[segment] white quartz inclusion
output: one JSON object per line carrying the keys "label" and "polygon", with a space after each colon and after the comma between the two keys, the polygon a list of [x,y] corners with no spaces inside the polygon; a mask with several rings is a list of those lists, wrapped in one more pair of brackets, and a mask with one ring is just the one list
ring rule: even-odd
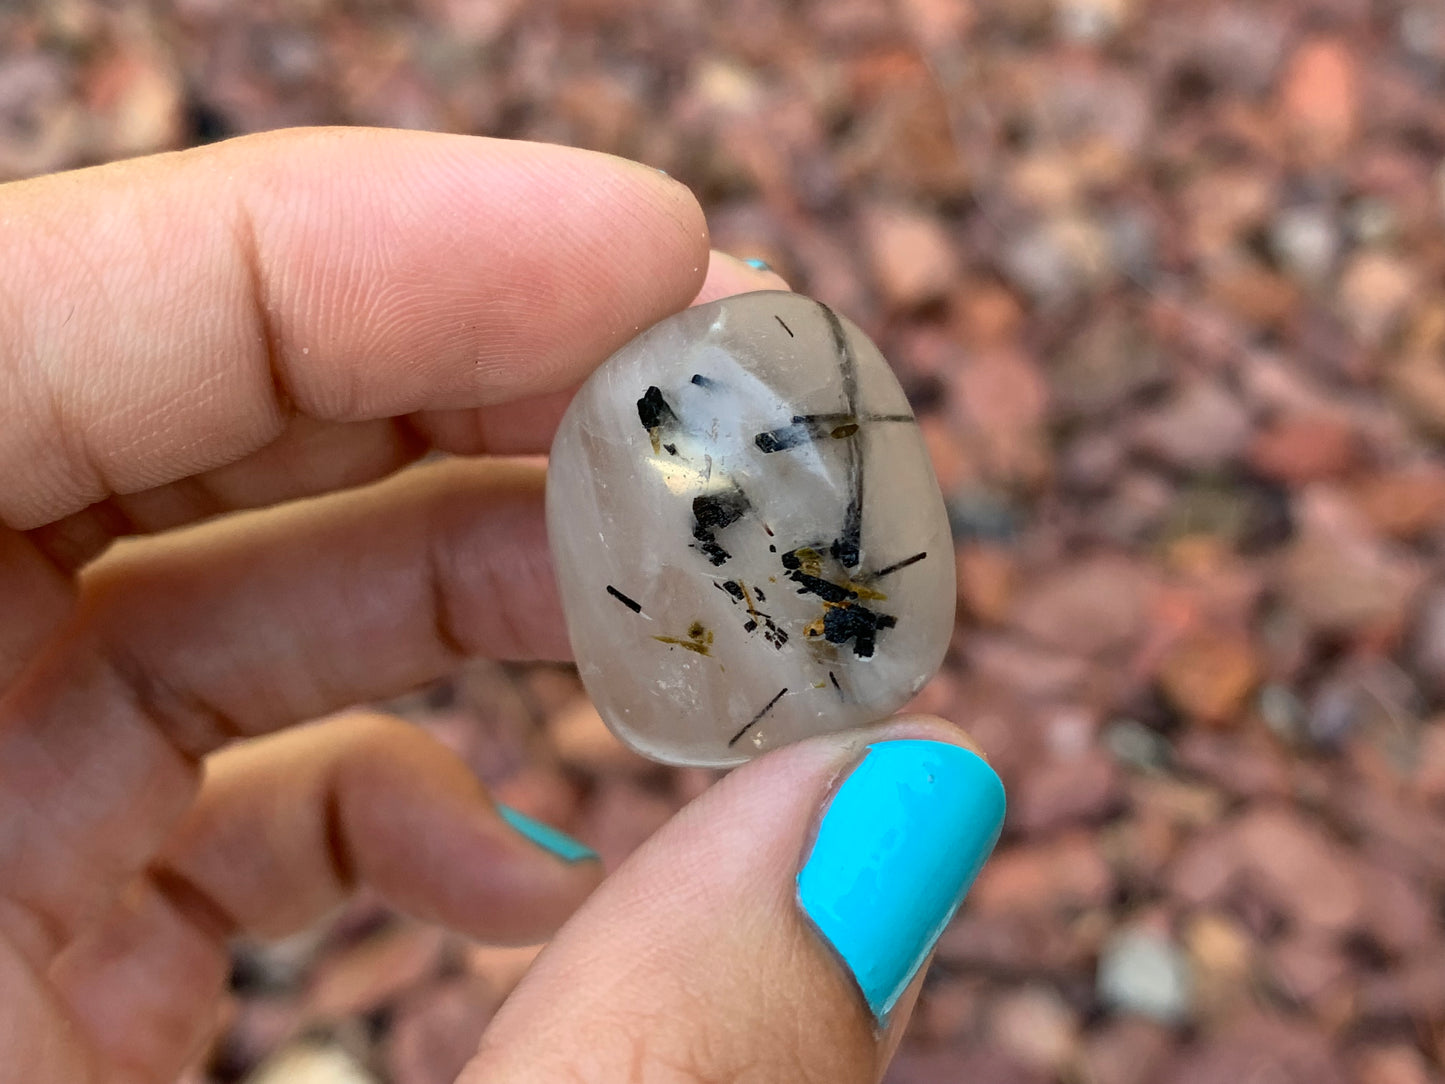
{"label": "white quartz inclusion", "polygon": [[879,720],[905,703],[938,668],[951,636],[955,601],[952,547],[944,506],[919,430],[901,388],[882,356],[862,332],[816,301],[782,291],[734,296],[687,310],[654,326],[613,355],[579,390],[554,439],[548,475],[547,524],[572,647],[584,682],[605,721],[621,739],[648,757],[677,764],[725,767],[792,740]]}

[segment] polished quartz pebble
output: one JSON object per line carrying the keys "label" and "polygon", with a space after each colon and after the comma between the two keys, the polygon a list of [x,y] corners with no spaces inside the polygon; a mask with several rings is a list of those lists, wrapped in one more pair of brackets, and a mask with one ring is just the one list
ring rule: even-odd
{"label": "polished quartz pebble", "polygon": [[687,310],[655,325],[611,356],[577,392],[552,445],[547,492],[548,530],[571,643],[583,681],[605,721],[623,741],[648,757],[675,764],[725,767],[791,741],[880,719],[907,702],[941,664],[954,622],[954,569],[948,520],[919,428],[897,379],[867,336],[822,304],[799,295],[772,291],[734,296]]}

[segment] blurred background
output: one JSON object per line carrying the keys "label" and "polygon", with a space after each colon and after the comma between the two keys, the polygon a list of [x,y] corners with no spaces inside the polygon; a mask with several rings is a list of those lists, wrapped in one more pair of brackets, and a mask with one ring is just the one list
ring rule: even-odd
{"label": "blurred background", "polygon": [[[708,210],[716,246],[758,258],[867,328],[895,365],[921,417],[956,532],[960,621],[947,665],[916,705],[969,724],[1010,787],[1011,813],[999,851],[943,943],[890,1082],[994,1084],[1418,1084],[1445,1079],[1445,573],[1445,167],[1445,3],[1429,0],[296,0],[137,2],[0,1],[0,180],[302,123],[407,126],[554,141],[640,158],[691,185]],[[491,950],[404,920],[363,897],[322,927],[278,945],[239,944],[226,1030],[187,1084],[447,1084],[535,950]],[[654,767],[615,744],[566,667],[479,665],[396,706],[460,750],[503,799],[571,830],[616,864],[713,776]]]}

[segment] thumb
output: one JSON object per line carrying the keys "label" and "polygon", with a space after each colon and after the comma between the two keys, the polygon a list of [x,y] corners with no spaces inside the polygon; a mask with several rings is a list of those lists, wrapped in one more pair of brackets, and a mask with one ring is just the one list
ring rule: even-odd
{"label": "thumb", "polygon": [[877,1082],[911,1006],[930,949],[995,845],[1004,814],[1003,785],[962,733],[936,720],[915,717],[789,746],[738,769],[682,812],[620,868],[563,929],[501,1010],[460,1084],[541,1080],[619,1081]]}

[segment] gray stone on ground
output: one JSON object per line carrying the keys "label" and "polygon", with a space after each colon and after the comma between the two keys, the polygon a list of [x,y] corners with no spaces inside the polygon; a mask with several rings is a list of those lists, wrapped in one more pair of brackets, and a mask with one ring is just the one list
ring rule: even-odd
{"label": "gray stone on ground", "polygon": [[1166,1023],[1180,1022],[1190,1014],[1192,986],[1189,966],[1182,951],[1163,934],[1151,930],[1127,929],[1116,935],[1106,946],[1100,958],[1096,981],[1099,996],[1106,1005],[1117,1012],[1132,1013]]}

